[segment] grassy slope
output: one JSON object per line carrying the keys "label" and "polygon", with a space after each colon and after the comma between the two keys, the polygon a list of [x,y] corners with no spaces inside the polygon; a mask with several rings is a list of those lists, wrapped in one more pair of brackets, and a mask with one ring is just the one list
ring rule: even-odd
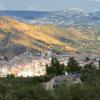
{"label": "grassy slope", "polygon": [[35,48],[33,49],[41,50],[41,47],[39,46],[36,46],[36,42],[37,44],[38,45],[37,41],[38,43],[40,40],[42,44],[42,42],[47,45],[46,48],[48,48],[48,47],[53,45],[62,46],[67,50],[74,50],[76,49],[63,42],[58,39],[58,37],[62,37],[64,36],[64,32],[62,30],[55,26],[47,25],[46,26],[44,25],[42,26],[30,25],[23,23],[20,22],[10,18],[6,17],[1,17],[0,20],[0,30],[1,30],[0,34],[1,32],[0,36],[1,40],[4,36],[5,38],[5,33],[7,36],[7,33],[11,33],[11,41],[16,44],[20,44],[25,46],[28,47]]}
{"label": "grassy slope", "polygon": [[25,46],[26,47],[33,48],[40,51],[43,50],[47,49],[55,45],[62,47],[66,50],[73,51],[79,50],[88,51],[93,51],[95,50],[100,51],[100,44],[99,46],[100,40],[100,30],[95,28],[83,28],[85,27],[78,28],[72,27],[62,28],[52,25],[29,25],[18,21],[8,17],[0,17],[0,40],[1,40],[8,35],[9,32],[10,34],[10,41],[14,44],[20,44]]}

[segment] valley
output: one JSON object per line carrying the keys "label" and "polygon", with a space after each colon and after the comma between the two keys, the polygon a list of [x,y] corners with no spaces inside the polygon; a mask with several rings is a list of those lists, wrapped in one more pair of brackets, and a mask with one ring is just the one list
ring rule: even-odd
{"label": "valley", "polygon": [[[96,23],[90,24],[93,23],[89,20],[92,18],[89,18],[90,14],[88,14],[81,12],[77,11],[57,12],[35,12],[9,11],[5,11],[5,13],[2,12],[4,11],[0,11],[0,56],[1,76],[5,76],[12,73],[14,75],[18,77],[19,76],[23,76],[25,77],[29,75],[30,76],[35,76],[46,75],[45,66],[48,62],[50,64],[51,59],[56,56],[63,63],[67,65],[68,59],[68,58],[73,57],[71,56],[76,57],[77,61],[79,61],[82,66],[84,66],[85,62],[84,61],[84,57],[91,57],[92,59],[91,61],[96,58],[98,58],[94,63],[98,66],[99,55],[100,49],[100,32],[99,23],[97,27]],[[88,21],[90,21],[88,25],[86,20],[87,18],[88,15]],[[81,22],[84,19],[85,24]],[[69,18],[73,20],[70,21],[68,20]],[[29,14],[28,16],[26,15]],[[51,23],[48,22],[50,21]]]}

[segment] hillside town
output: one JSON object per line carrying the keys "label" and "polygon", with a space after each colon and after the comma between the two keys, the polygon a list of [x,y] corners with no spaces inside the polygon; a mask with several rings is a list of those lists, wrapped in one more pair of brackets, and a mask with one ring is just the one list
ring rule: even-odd
{"label": "hillside town", "polygon": [[67,65],[68,61],[68,60],[70,57],[74,57],[79,63],[82,67],[86,64],[91,63],[89,62],[93,62],[95,66],[96,64],[97,68],[99,68],[99,64],[98,62],[100,58],[100,57],[99,53],[92,54],[90,53],[75,53],[63,52],[60,54],[52,53],[52,51],[45,51],[45,52],[38,54],[34,56],[31,53],[27,52],[23,52],[25,53],[18,55],[20,56],[16,56],[8,61],[9,60],[5,60],[1,59],[0,62],[0,77],[5,77],[10,74],[11,74],[17,77],[29,77],[38,76],[42,76],[46,74],[46,64],[50,65],[52,57],[57,57],[61,64]]}

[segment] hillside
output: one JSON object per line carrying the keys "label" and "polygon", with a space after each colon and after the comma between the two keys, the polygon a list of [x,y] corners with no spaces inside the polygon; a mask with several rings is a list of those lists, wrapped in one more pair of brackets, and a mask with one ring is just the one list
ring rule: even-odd
{"label": "hillside", "polygon": [[[33,49],[39,51],[50,49],[53,46],[57,46],[61,47],[66,50],[70,51],[74,51],[77,49],[72,47],[71,46],[64,42],[59,39],[60,37],[64,37],[65,33],[61,28],[51,25],[41,25],[43,26],[36,25],[32,26],[34,25],[29,25],[18,21],[9,17],[0,17],[0,35],[1,45],[2,47],[0,48],[5,48],[9,46],[16,45],[14,46],[19,45],[20,45],[30,49]],[[5,40],[6,42],[4,46],[4,44]],[[3,47],[2,45],[3,43]]]}
{"label": "hillside", "polygon": [[13,51],[16,50],[17,54],[21,53],[25,51],[25,49],[29,49],[35,51],[42,51],[50,49],[54,47],[61,48],[58,50],[75,51],[100,51],[100,33],[99,35],[100,30],[96,28],[92,29],[92,27],[87,28],[83,27],[71,27],[73,26],[67,27],[60,27],[53,25],[34,25],[26,24],[22,22],[16,20],[10,17],[0,17],[0,41],[1,39],[0,46],[1,46],[0,49],[1,52],[7,52],[7,50],[11,53],[13,48]]}

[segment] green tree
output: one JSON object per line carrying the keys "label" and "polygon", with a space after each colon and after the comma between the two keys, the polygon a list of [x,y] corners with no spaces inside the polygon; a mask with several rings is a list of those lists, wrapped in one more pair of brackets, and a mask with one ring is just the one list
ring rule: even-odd
{"label": "green tree", "polygon": [[81,71],[81,67],[78,62],[73,58],[75,57],[70,57],[67,65],[66,70],[68,72],[80,72]]}
{"label": "green tree", "polygon": [[96,70],[96,65],[95,67],[92,61],[91,63],[87,64],[82,68],[84,68],[81,75],[81,79],[82,81],[87,80],[87,79],[90,75],[92,73]]}
{"label": "green tree", "polygon": [[64,72],[64,66],[65,68],[64,64],[60,64],[60,63],[57,58],[52,58],[50,66],[46,65],[46,69],[47,75],[62,75]]}
{"label": "green tree", "polygon": [[98,62],[99,64],[99,69],[100,67],[100,58]]}
{"label": "green tree", "polygon": [[96,65],[95,67],[94,65],[91,61],[91,63],[87,64],[84,66],[84,70],[82,71],[87,72],[89,73],[92,72],[96,69]]}
{"label": "green tree", "polygon": [[85,59],[86,62],[90,61],[90,59],[91,58],[87,57]]}
{"label": "green tree", "polygon": [[84,84],[73,84],[69,86],[62,86],[55,90],[55,95],[56,93],[57,100],[99,100],[99,99],[100,95],[99,97],[99,92],[95,92],[98,91],[94,89],[96,88],[90,86],[90,85],[87,84],[87,85],[83,83]]}

